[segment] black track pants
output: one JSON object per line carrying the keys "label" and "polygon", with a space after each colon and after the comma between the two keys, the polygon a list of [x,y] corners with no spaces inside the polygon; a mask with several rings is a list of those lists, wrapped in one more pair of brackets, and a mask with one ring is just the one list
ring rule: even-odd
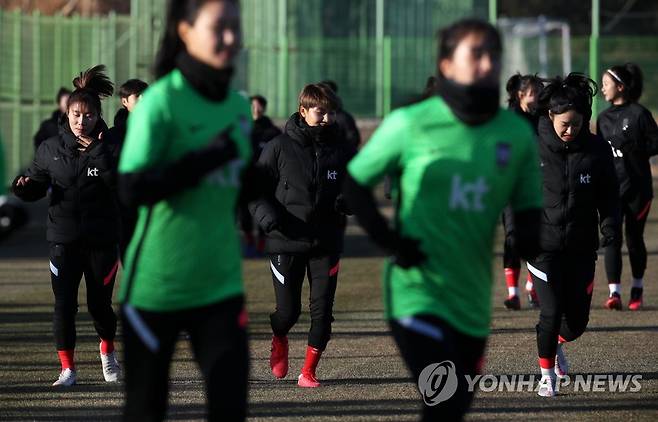
{"label": "black track pants", "polygon": [[169,368],[179,334],[184,331],[189,334],[194,357],[199,366],[204,379],[207,399],[207,421],[243,421],[246,416],[248,365],[247,324],[243,298],[239,296],[208,306],[171,312],[148,312],[124,305],[122,309],[122,321],[124,340],[124,357],[126,398],[124,414],[124,421],[147,422],[165,420],[169,380]]}
{"label": "black track pants", "polygon": [[432,400],[434,391],[426,390],[423,407],[422,421],[460,421],[469,408],[475,393],[468,390],[468,383],[465,378],[465,374],[473,377],[480,372],[486,344],[486,338],[472,337],[459,332],[437,317],[424,315],[419,315],[399,320],[389,321],[393,336],[401,354],[414,378],[414,383],[418,384],[422,371],[429,365],[450,361],[442,365],[450,365],[449,371],[453,371],[457,377],[457,387],[453,395],[447,400],[434,404]]}
{"label": "black track pants", "polygon": [[567,341],[573,341],[582,335],[588,324],[595,272],[596,254],[581,255],[570,253],[541,255],[537,260],[528,263],[528,269],[532,276],[537,294],[539,298],[540,310],[539,322],[536,327],[539,358],[555,359],[558,336]]}
{"label": "black track pants", "polygon": [[332,312],[337,283],[339,264],[339,255],[312,256],[306,255],[270,255],[270,263],[276,300],[276,311],[270,315],[271,326],[274,334],[278,336],[285,336],[297,321],[301,312],[301,301],[302,285],[306,274],[310,284],[310,303],[311,325],[307,344],[320,350],[324,350],[331,336],[331,324],[333,320]]}
{"label": "black track pants", "polygon": [[87,294],[87,306],[93,320],[96,331],[103,340],[113,341],[116,333],[117,319],[112,307],[112,294],[117,270],[119,265],[117,244],[104,247],[95,247],[78,244],[65,244],[51,243],[50,248],[50,268],[52,288],[55,298],[53,326],[57,350],[70,350],[75,348],[76,342],[75,320],[78,309],[78,290],[83,274],[85,278]]}

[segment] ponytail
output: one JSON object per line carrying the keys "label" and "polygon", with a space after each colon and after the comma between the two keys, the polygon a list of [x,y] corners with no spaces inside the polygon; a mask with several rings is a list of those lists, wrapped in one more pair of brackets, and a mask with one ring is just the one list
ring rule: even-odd
{"label": "ponytail", "polygon": [[71,94],[68,101],[68,107],[76,103],[83,103],[94,108],[99,115],[101,114],[101,99],[111,96],[114,90],[113,84],[105,73],[106,69],[105,65],[100,64],[81,72],[72,82],[75,89]]}
{"label": "ponytail", "polygon": [[539,95],[543,88],[542,80],[536,75],[522,75],[518,72],[509,79],[506,85],[506,91],[508,94],[508,105],[510,108],[519,104],[518,91],[525,92],[529,89],[535,90],[536,94]]}
{"label": "ponytail", "polygon": [[555,114],[561,114],[570,110],[574,110],[582,115],[587,122],[591,117],[592,102],[597,90],[597,83],[582,73],[571,73],[564,78],[558,76],[552,79],[544,80],[548,83],[543,89],[539,97],[539,107],[542,113],[546,115],[549,111]]}

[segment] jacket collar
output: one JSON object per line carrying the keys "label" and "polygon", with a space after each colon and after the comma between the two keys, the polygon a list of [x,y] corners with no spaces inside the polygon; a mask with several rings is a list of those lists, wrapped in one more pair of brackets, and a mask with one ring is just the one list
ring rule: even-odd
{"label": "jacket collar", "polygon": [[[62,115],[59,122],[59,134],[60,138],[63,142],[64,146],[67,151],[72,152],[77,151],[78,145],[77,141],[77,137],[73,134],[70,128],[66,115]],[[89,136],[93,138],[97,138],[101,132],[106,132],[108,128],[106,124],[102,118],[99,119],[95,127],[92,131]]]}
{"label": "jacket collar", "polygon": [[305,147],[311,146],[315,143],[320,145],[340,142],[337,126],[335,123],[322,128],[318,127],[312,127],[308,126],[298,111],[290,117],[285,126],[285,134],[298,143]]}
{"label": "jacket collar", "polygon": [[589,138],[590,132],[589,134],[588,122],[584,122],[581,130],[574,140],[567,142],[562,141],[555,132],[552,122],[548,116],[541,116],[539,120],[538,131],[539,137],[541,142],[554,152],[574,152],[582,150]]}

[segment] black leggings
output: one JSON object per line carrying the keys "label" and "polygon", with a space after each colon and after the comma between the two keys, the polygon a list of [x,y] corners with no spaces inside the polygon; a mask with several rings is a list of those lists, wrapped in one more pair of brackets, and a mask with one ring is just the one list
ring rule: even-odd
{"label": "black leggings", "polygon": [[276,311],[270,315],[271,326],[275,336],[285,336],[297,321],[301,313],[301,301],[302,285],[306,274],[308,274],[310,289],[310,304],[311,326],[308,338],[308,345],[321,350],[325,349],[331,335],[332,312],[337,283],[339,264],[339,255],[333,255],[312,256],[306,255],[279,255],[270,255],[270,263],[276,300]]}
{"label": "black leggings", "polygon": [[536,327],[538,352],[540,358],[554,359],[557,351],[558,335],[565,341],[573,341],[583,334],[588,324],[595,272],[596,254],[578,254],[566,253],[542,255],[534,261],[528,263],[528,268],[533,280],[536,291],[539,298],[540,310],[539,322]]}
{"label": "black leggings", "polygon": [[[622,208],[622,215],[625,222],[625,239],[628,250],[632,273],[633,278],[643,278],[646,269],[647,261],[647,252],[643,235],[646,222],[651,204],[651,199],[623,203]],[[622,270],[622,254],[621,250],[622,244],[619,242],[605,248],[605,266],[607,278],[609,283],[620,283]]]}
{"label": "black leggings", "polygon": [[93,320],[96,331],[103,340],[113,341],[116,333],[117,319],[112,307],[112,295],[118,264],[118,248],[116,244],[104,247],[95,247],[79,244],[71,244],[51,243],[50,248],[50,268],[52,289],[55,297],[53,327],[57,350],[71,350],[75,348],[76,342],[76,334],[75,321],[78,309],[78,289],[84,273],[87,293],[87,306]]}
{"label": "black leggings", "polygon": [[414,378],[414,383],[418,383],[421,373],[428,365],[450,361],[454,367],[458,382],[456,391],[450,398],[435,405],[423,404],[422,421],[459,421],[468,410],[474,396],[474,392],[468,390],[468,384],[465,379],[465,375],[472,377],[480,373],[486,344],[486,338],[472,337],[459,332],[437,317],[425,315],[418,315],[406,319],[389,321],[392,333],[402,356],[407,366]]}
{"label": "black leggings", "polygon": [[122,321],[124,340],[124,356],[126,400],[123,420],[146,422],[164,420],[166,414],[170,364],[180,332],[186,331],[189,335],[194,355],[205,381],[209,421],[243,421],[246,416],[248,369],[248,351],[244,300],[241,296],[208,306],[171,312],[148,312],[124,305],[122,309]]}
{"label": "black leggings", "polygon": [[503,264],[504,268],[521,269],[521,259],[514,245],[513,238],[514,234],[513,211],[509,206],[504,209],[502,216],[502,222],[505,234],[503,256]]}

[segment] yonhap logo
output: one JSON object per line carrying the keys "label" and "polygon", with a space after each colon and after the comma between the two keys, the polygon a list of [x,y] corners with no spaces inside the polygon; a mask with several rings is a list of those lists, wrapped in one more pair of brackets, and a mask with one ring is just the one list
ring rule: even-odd
{"label": "yonhap logo", "polygon": [[449,360],[438,363],[433,363],[424,368],[419,377],[418,382],[419,391],[423,397],[423,400],[427,406],[435,406],[450,399],[456,392],[458,385],[458,380],[454,363]]}

